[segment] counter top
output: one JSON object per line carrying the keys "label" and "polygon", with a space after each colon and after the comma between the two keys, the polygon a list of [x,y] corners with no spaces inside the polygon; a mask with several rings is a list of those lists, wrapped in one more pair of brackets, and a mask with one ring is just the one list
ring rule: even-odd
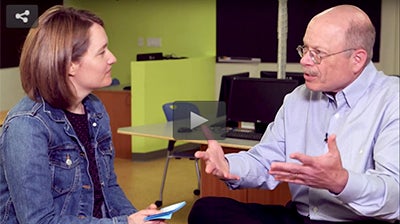
{"label": "counter top", "polygon": [[94,91],[130,91],[128,90],[124,90],[124,87],[130,86],[130,84],[121,84],[119,85],[112,85],[110,86],[97,89]]}

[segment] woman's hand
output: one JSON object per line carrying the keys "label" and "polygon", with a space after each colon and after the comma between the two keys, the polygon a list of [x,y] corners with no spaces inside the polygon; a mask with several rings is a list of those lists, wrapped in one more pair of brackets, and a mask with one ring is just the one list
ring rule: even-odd
{"label": "woman's hand", "polygon": [[160,210],[158,210],[156,205],[155,204],[151,204],[148,208],[141,210],[128,216],[128,223],[131,224],[168,224],[164,221],[166,220],[156,220],[146,221],[144,220],[147,216],[152,215],[159,213],[160,213]]}

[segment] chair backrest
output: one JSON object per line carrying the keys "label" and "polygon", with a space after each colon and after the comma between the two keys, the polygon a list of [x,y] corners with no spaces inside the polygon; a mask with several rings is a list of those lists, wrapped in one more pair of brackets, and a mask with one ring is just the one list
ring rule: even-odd
{"label": "chair backrest", "polygon": [[[164,112],[167,121],[172,121],[175,119],[182,119],[187,118],[190,116],[190,112],[195,112],[193,113],[199,114],[199,110],[197,106],[195,104],[188,102],[183,102],[179,101],[181,102],[170,102],[163,104],[162,108]],[[173,113],[176,111],[178,113]]]}

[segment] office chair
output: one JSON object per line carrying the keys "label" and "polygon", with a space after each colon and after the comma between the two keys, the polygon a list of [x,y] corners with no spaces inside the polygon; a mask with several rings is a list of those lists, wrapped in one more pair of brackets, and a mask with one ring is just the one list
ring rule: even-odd
{"label": "office chair", "polygon": [[[194,155],[196,151],[200,150],[200,144],[188,143],[183,144],[175,147],[176,140],[169,140],[168,142],[167,155],[162,180],[160,191],[159,198],[155,203],[158,207],[162,207],[163,194],[168,168],[170,158],[182,159],[180,158],[186,158],[195,161],[195,165],[197,178],[197,188],[192,192],[196,195],[200,195],[200,177],[199,160]],[[199,114],[198,108],[194,104],[183,102],[177,103],[165,103],[162,107],[167,121],[173,121],[173,119],[180,119],[184,118],[184,114],[180,113],[174,115],[174,111],[179,107],[185,107],[185,111],[191,111]]]}

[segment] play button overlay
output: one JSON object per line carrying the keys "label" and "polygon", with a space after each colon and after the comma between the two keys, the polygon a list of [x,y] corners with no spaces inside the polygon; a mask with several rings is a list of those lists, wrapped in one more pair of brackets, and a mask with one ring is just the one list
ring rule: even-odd
{"label": "play button overlay", "polygon": [[190,128],[193,129],[207,122],[209,120],[205,118],[201,116],[200,116],[193,112],[190,112]]}
{"label": "play button overlay", "polygon": [[[173,137],[178,140],[206,140],[210,138],[217,140],[224,139],[224,134],[226,131],[226,107],[224,102],[214,101],[175,101],[173,104]],[[205,126],[209,130],[208,134],[206,138],[203,132]]]}

